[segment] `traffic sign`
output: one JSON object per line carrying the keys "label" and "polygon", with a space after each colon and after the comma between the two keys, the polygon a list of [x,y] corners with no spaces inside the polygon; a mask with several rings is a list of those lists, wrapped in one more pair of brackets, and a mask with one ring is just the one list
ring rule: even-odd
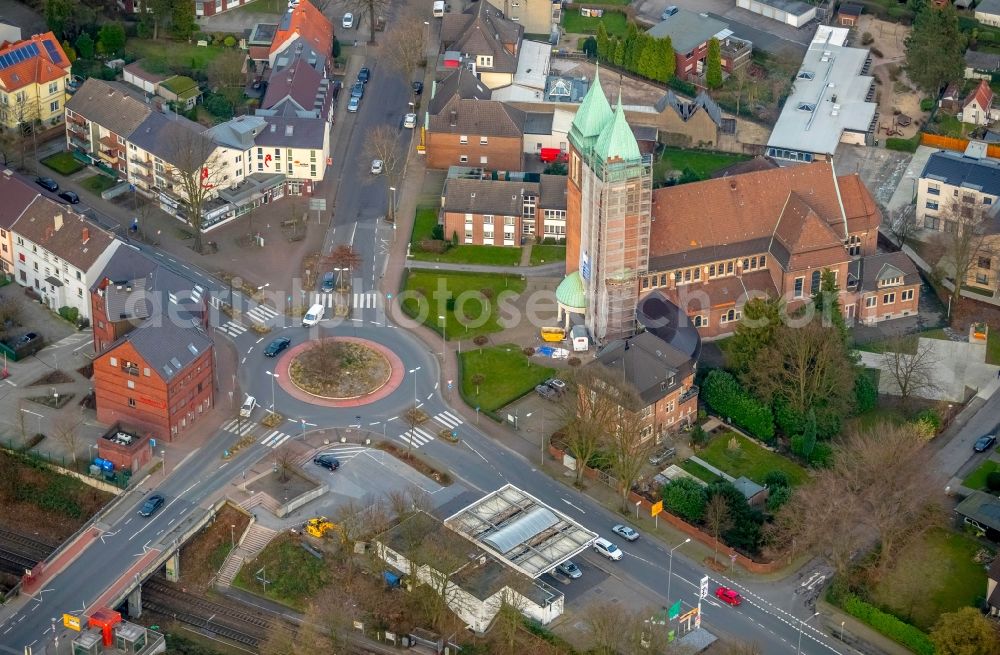
{"label": "traffic sign", "polygon": [[709,581],[709,577],[707,575],[702,577],[700,581],[699,598],[703,599],[707,598],[708,594]]}
{"label": "traffic sign", "polygon": [[457,438],[457,430],[454,430],[454,428],[451,432],[451,435],[453,438]]}
{"label": "traffic sign", "polygon": [[661,500],[652,505],[651,510],[651,516],[655,517],[656,516],[663,511],[663,501]]}
{"label": "traffic sign", "polygon": [[447,382],[447,386],[448,390],[452,390],[453,388],[453,382],[452,380],[448,380]]}
{"label": "traffic sign", "polygon": [[309,201],[309,210],[314,211],[326,211],[326,198],[311,198]]}

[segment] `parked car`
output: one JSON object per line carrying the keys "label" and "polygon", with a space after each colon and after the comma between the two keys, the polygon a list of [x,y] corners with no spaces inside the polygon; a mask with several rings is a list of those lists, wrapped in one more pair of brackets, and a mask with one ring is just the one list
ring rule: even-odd
{"label": "parked car", "polygon": [[365,85],[364,82],[358,81],[352,85],[351,93],[352,97],[362,98],[363,97]]}
{"label": "parked car", "polygon": [[622,552],[614,543],[602,538],[598,538],[593,545],[593,549],[598,553],[614,561],[620,560],[623,556]]}
{"label": "parked car", "polygon": [[347,107],[347,111],[351,113],[355,113],[359,110],[360,98],[352,95],[350,99]]}
{"label": "parked car", "polygon": [[157,511],[163,505],[165,501],[164,497],[158,494],[156,494],[147,498],[146,500],[138,512],[139,515],[143,517],[149,517]]}
{"label": "parked car", "polygon": [[59,190],[59,185],[52,178],[46,177],[37,177],[35,181],[38,185],[51,192],[55,192]]}
{"label": "parked car", "polygon": [[75,192],[66,190],[59,193],[58,196],[60,198],[71,204],[77,204],[80,200],[79,196]]}
{"label": "parked car", "polygon": [[622,524],[613,525],[612,531],[620,536],[629,542],[633,542],[639,539],[640,535],[637,531],[630,527]]}
{"label": "parked car", "polygon": [[552,388],[547,385],[543,384],[538,384],[535,388],[536,393],[548,400],[556,400],[558,396],[558,392],[557,392]]}
{"label": "parked car", "polygon": [[997,438],[995,434],[988,434],[982,436],[975,441],[974,448],[974,452],[984,452],[996,444]]}
{"label": "parked car", "polygon": [[679,10],[677,6],[667,6],[661,15],[661,20],[667,20],[671,16],[677,14]]}
{"label": "parked car", "polygon": [[378,175],[382,173],[384,169],[384,162],[379,159],[374,159],[371,164],[371,173],[374,175]]}
{"label": "parked car", "polygon": [[241,407],[240,412],[240,416],[244,418],[249,418],[251,415],[253,410],[257,405],[255,397],[247,395]]}
{"label": "parked car", "polygon": [[331,292],[334,290],[335,282],[335,271],[329,271],[324,274],[321,285],[321,292]]}
{"label": "parked car", "polygon": [[340,463],[337,458],[329,454],[321,454],[313,459],[313,463],[319,466],[327,469],[331,471],[335,471],[339,469]]}
{"label": "parked car", "polygon": [[411,84],[414,93],[419,96],[422,92],[424,86],[422,81],[416,81]]}
{"label": "parked car", "polygon": [[570,560],[568,560],[556,566],[556,570],[560,573],[572,579],[578,579],[582,576],[582,572],[575,563]]}
{"label": "parked car", "polygon": [[676,449],[672,447],[663,449],[649,457],[649,463],[654,466],[657,466],[665,462],[671,458],[676,454]]}
{"label": "parked car", "polygon": [[740,605],[742,601],[741,595],[734,590],[729,588],[720,586],[716,589],[715,594],[717,598],[730,605],[735,607]]}
{"label": "parked car", "polygon": [[30,332],[23,335],[16,340],[15,345],[18,347],[26,345],[38,339],[38,333]]}
{"label": "parked car", "polygon": [[407,113],[404,117],[403,123],[403,127],[409,129],[414,129],[416,125],[416,118],[417,118],[415,113]]}
{"label": "parked car", "polygon": [[264,350],[264,355],[267,357],[275,357],[290,346],[290,339],[287,337],[278,337],[271,341]]}
{"label": "parked car", "polygon": [[366,84],[370,80],[371,76],[371,70],[367,67],[362,67],[358,74],[358,81]]}
{"label": "parked car", "polygon": [[343,15],[342,21],[342,29],[352,29],[354,26],[354,18],[353,13],[348,12]]}
{"label": "parked car", "polygon": [[566,391],[567,387],[566,383],[562,380],[557,378],[551,378],[546,380],[544,384],[548,386],[552,389],[560,394],[564,393]]}
{"label": "parked car", "polygon": [[332,83],[331,92],[331,97],[333,101],[337,100],[344,84],[338,80]]}

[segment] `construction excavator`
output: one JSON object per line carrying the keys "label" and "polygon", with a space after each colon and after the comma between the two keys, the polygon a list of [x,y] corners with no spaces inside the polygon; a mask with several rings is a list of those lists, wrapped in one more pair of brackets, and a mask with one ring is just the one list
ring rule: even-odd
{"label": "construction excavator", "polygon": [[340,530],[338,526],[325,517],[315,517],[308,520],[305,525],[305,529],[309,535],[318,538],[323,538],[327,532]]}

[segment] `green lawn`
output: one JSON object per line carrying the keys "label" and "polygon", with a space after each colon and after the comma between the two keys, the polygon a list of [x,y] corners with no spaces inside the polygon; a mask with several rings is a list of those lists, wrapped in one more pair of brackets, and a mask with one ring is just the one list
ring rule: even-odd
{"label": "green lawn", "polygon": [[[409,272],[405,285],[402,306],[407,315],[440,332],[442,323],[438,316],[445,316],[445,332],[449,339],[467,339],[477,335],[498,332],[504,328],[499,323],[498,301],[503,293],[507,297],[513,297],[524,291],[525,283],[520,276],[512,275],[477,273],[460,273],[414,270]],[[448,308],[449,298],[455,301],[452,309]]]}
{"label": "green lawn", "polygon": [[953,116],[940,111],[937,116],[938,121],[939,119],[938,127],[941,134],[948,136],[960,138],[967,138],[970,133],[976,129],[975,125],[968,123],[963,123]]}
{"label": "green lawn", "polygon": [[513,247],[476,245],[463,245],[451,246],[443,253],[426,252],[420,249],[421,242],[432,239],[432,233],[438,222],[438,209],[432,206],[417,207],[411,238],[410,254],[413,260],[461,264],[475,264],[501,266],[515,266],[519,264],[521,256],[521,248]]}
{"label": "green lawn", "polygon": [[104,191],[118,184],[118,181],[104,174],[97,174],[80,180],[81,186],[93,193],[98,195]]}
{"label": "green lawn", "polygon": [[856,427],[863,430],[871,428],[881,424],[889,423],[897,425],[904,423],[907,419],[898,409],[882,407],[877,407],[869,411],[847,419],[845,426],[845,432],[851,427]]}
{"label": "green lawn", "polygon": [[1000,364],[1000,334],[991,328],[988,333],[986,360],[988,364],[996,365]]}
{"label": "green lawn", "polygon": [[[987,575],[983,565],[974,561],[974,556],[981,547],[977,541],[962,534],[942,529],[934,529],[907,544],[897,557],[898,564],[872,591],[873,600],[899,617],[926,631],[932,627],[941,614],[955,611],[963,607],[974,606],[985,595]],[[914,588],[914,571],[919,571],[919,586]]]}
{"label": "green lawn", "polygon": [[[462,368],[462,377],[461,382],[463,395],[472,403],[487,411],[494,411],[531,391],[534,387],[553,375],[554,370],[536,364],[523,354],[521,347],[515,344],[506,344],[463,352],[461,356]],[[478,389],[472,381],[475,374],[480,374],[484,378]]]}
{"label": "green lawn", "polygon": [[530,264],[533,266],[559,261],[565,261],[566,257],[566,247],[562,245],[549,245],[537,244],[532,246],[530,260]]}
{"label": "green lawn", "polygon": [[987,476],[992,472],[1000,470],[1000,464],[992,460],[987,460],[965,478],[962,484],[967,487],[978,490],[985,490]]}
{"label": "green lawn", "polygon": [[411,238],[411,251],[416,254],[422,241],[432,239],[432,233],[435,227],[438,223],[438,213],[437,208],[430,206],[419,206],[416,211]]}
{"label": "green lawn", "polygon": [[727,166],[749,159],[747,156],[730,153],[693,149],[665,148],[662,157],[655,165],[654,179],[662,181],[664,172],[673,170],[682,171],[687,168],[695,172],[700,178],[707,179],[714,172]]}
{"label": "green lawn", "polygon": [[719,476],[713,473],[700,464],[690,460],[685,460],[679,464],[680,468],[706,483],[712,483],[719,479]]}
{"label": "green lawn", "polygon": [[209,62],[218,56],[225,48],[221,46],[197,46],[195,41],[188,43],[161,39],[156,41],[149,39],[129,38],[125,50],[139,58],[148,58],[166,65],[167,69],[175,72],[205,70]]}
{"label": "green lawn", "polygon": [[562,25],[566,32],[572,34],[596,34],[599,24],[603,22],[609,36],[618,36],[624,38],[627,33],[627,18],[624,14],[617,11],[606,11],[602,18],[581,17],[578,8],[563,10]]}
{"label": "green lawn", "polygon": [[235,11],[242,11],[247,13],[260,14],[271,14],[282,15],[287,9],[287,2],[284,0],[255,0],[234,10]]}
{"label": "green lawn", "polygon": [[42,164],[60,174],[66,176],[71,175],[83,169],[84,165],[72,156],[71,152],[60,152],[49,156],[41,160]]}
{"label": "green lawn", "polygon": [[[802,467],[788,459],[765,449],[743,436],[728,432],[724,432],[714,437],[698,455],[701,459],[734,477],[745,476],[758,483],[762,483],[763,479],[769,471],[780,470],[785,472],[793,486],[801,484],[807,480],[807,473]],[[741,447],[732,452],[728,447],[730,439],[735,436]]]}
{"label": "green lawn", "polygon": [[[320,589],[329,583],[330,568],[321,560],[306,552],[298,543],[295,537],[289,534],[282,534],[269,544],[254,560],[244,563],[233,583],[237,587],[247,590],[302,611],[307,608],[309,599]],[[264,586],[256,577],[261,568],[265,569],[261,574],[268,582],[265,592]]]}

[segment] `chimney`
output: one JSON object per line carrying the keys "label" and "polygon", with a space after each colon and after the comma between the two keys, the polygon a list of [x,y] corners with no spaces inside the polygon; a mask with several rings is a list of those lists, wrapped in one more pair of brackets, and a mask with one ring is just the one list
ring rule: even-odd
{"label": "chimney", "polygon": [[457,126],[457,111],[453,110],[450,113],[450,126],[454,127]]}
{"label": "chimney", "polygon": [[61,213],[55,215],[53,220],[54,224],[54,231],[59,231],[63,225],[63,217]]}
{"label": "chimney", "polygon": [[84,245],[88,243],[90,239],[89,227],[83,227],[82,230],[81,241]]}

